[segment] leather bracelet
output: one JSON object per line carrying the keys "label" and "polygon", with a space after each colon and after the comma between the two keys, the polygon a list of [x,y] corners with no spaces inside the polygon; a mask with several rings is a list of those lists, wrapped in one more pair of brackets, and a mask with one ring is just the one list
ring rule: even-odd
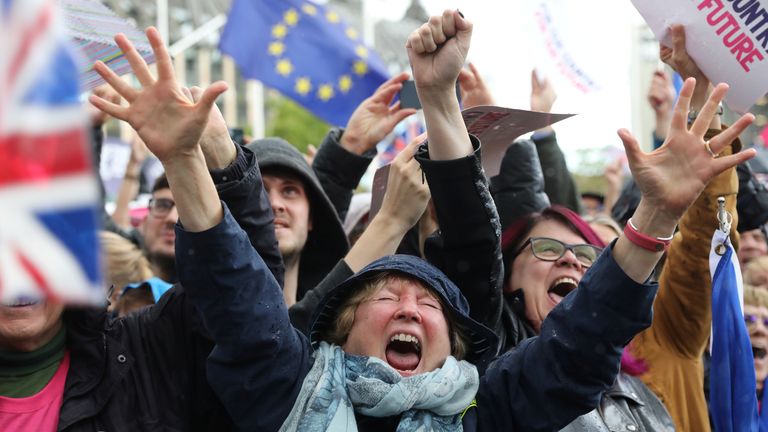
{"label": "leather bracelet", "polygon": [[631,217],[625,226],[624,233],[628,240],[635,245],[652,252],[662,252],[667,250],[673,237],[674,236],[655,238],[639,232],[632,222]]}
{"label": "leather bracelet", "polygon": [[129,180],[138,181],[139,179],[138,175],[131,175],[128,174],[124,175],[124,180]]}

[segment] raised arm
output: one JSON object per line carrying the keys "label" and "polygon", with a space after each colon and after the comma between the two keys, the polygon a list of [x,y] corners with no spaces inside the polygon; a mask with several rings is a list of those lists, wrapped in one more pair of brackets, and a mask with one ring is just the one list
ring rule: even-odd
{"label": "raised arm", "polygon": [[[736,202],[738,183],[735,167],[731,167],[715,177],[680,220],[678,232],[671,243],[659,282],[659,293],[654,304],[654,320],[652,326],[632,342],[632,352],[648,364],[648,371],[642,378],[665,402],[678,428],[682,430],[701,430],[709,427],[706,404],[703,392],[703,366],[701,358],[710,335],[711,323],[711,283],[709,267],[709,257],[712,235],[718,224],[716,216],[717,198],[723,195],[726,199],[726,208],[734,217],[730,238],[738,245]],[[690,101],[691,110],[703,113],[706,106],[703,100],[714,90],[685,50],[685,35],[681,26],[672,26],[673,48],[661,48],[662,57],[685,77],[697,77],[697,88]],[[702,125],[698,118],[693,127],[699,133],[705,130],[704,138],[713,143],[727,136],[734,137],[732,129],[742,129],[743,120],[721,133],[719,115],[714,115],[708,125]],[[718,160],[740,150],[740,144],[736,139],[732,145],[723,146]]]}
{"label": "raised arm", "polygon": [[320,148],[314,156],[312,166],[324,190],[332,202],[341,220],[345,218],[353,192],[376,154],[376,145],[388,135],[400,121],[415,113],[416,109],[400,107],[400,102],[393,103],[394,98],[402,87],[402,83],[410,77],[407,73],[401,73],[384,82],[370,97],[366,99],[356,108],[344,129],[332,129],[326,136]]}
{"label": "raised arm", "polygon": [[397,248],[408,230],[415,225],[425,210],[430,197],[429,189],[422,179],[422,174],[418,164],[414,159],[414,152],[425,136],[419,136],[396,156],[391,165],[385,193],[380,211],[376,214],[364,232],[347,254],[321,282],[289,309],[292,325],[307,335],[315,309],[321,300],[327,293],[353,274],[378,258],[396,253]]}
{"label": "raised arm", "polygon": [[472,24],[463,18],[458,11],[447,10],[440,16],[435,16],[410,35],[407,45],[416,86],[424,111],[430,141],[416,155],[430,185],[439,226],[439,237],[430,239],[425,248],[427,259],[440,268],[459,286],[469,303],[472,317],[492,328],[499,324],[502,308],[502,268],[499,218],[480,164],[480,142],[469,136],[463,121],[453,85],[458,78],[465,95],[471,96],[468,103],[480,103],[491,98],[474,65],[467,71],[462,69],[470,44]]}
{"label": "raised arm", "polygon": [[[288,410],[275,409],[270,402],[273,398],[291,400],[295,398],[310,364],[308,343],[290,324],[281,289],[268,267],[254,249],[249,238],[219,199],[200,141],[205,129],[216,97],[226,89],[226,83],[216,83],[204,90],[195,104],[186,96],[174,78],[171,60],[156,29],[150,28],[146,33],[157,59],[158,79],[153,78],[146,65],[123,35],[117,35],[116,40],[127,56],[143,88],[134,90],[102,64],[97,62],[96,69],[130,104],[125,108],[94,97],[92,102],[107,112],[130,123],[165,167],[183,227],[177,226],[177,258],[179,278],[203,319],[203,323],[217,344],[211,354],[208,367],[209,381],[239,427],[248,430],[275,430],[283,422]],[[222,148],[222,163],[230,163],[237,149]],[[251,391],[260,397],[243,397]],[[239,374],[232,375],[232,368],[239,368]]]}
{"label": "raised arm", "polygon": [[472,23],[462,17],[458,10],[447,10],[440,16],[434,16],[425,24],[409,36],[406,46],[415,81],[417,92],[423,108],[427,130],[430,140],[430,159],[437,161],[444,160],[454,160],[471,155],[474,150],[465,125],[455,93],[455,83],[468,53],[472,32]]}

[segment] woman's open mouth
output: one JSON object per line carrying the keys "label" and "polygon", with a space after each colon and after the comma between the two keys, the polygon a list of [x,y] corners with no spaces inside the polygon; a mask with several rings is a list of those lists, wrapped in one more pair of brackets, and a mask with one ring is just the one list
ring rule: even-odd
{"label": "woman's open mouth", "polygon": [[392,336],[386,347],[385,354],[387,363],[403,375],[410,375],[419,365],[421,358],[421,344],[416,336],[403,333],[399,333]]}
{"label": "woman's open mouth", "polygon": [[548,290],[548,295],[551,301],[555,303],[555,304],[559,304],[563,299],[567,295],[578,287],[578,283],[575,279],[568,277],[561,277],[554,281]]}

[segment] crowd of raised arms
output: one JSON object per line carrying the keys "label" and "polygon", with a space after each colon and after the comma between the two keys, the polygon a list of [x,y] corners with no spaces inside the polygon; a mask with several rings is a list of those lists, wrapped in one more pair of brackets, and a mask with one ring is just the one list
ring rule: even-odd
{"label": "crowd of raised arms", "polygon": [[[154,74],[131,42],[122,33],[114,36],[138,83],[134,87],[100,61],[93,67],[107,84],[89,97],[96,141],[108,117],[130,124],[136,135],[116,205],[100,235],[109,299],[107,308],[69,307],[49,300],[22,307],[0,306],[0,430],[9,431],[684,431],[711,431],[707,374],[712,315],[710,250],[720,196],[734,220],[729,234],[744,272],[744,317],[752,345],[758,401],[768,372],[768,247],[763,221],[741,215],[738,170],[757,154],[738,139],[755,118],[749,113],[725,126],[718,109],[730,87],[710,81],[686,52],[685,27],[671,26],[671,46],[660,47],[660,59],[685,80],[676,96],[666,72],[654,73],[648,99],[656,115],[655,149],[646,153],[639,144],[651,140],[619,129],[632,178],[623,179],[620,164],[606,168],[607,193],[580,197],[551,126],[509,145],[498,174],[488,179],[481,165],[482,141],[467,132],[461,109],[494,103],[479,69],[467,62],[474,25],[456,10],[447,10],[415,29],[404,43],[412,70],[394,75],[358,106],[344,128],[332,128],[310,158],[280,136],[235,143],[215,100],[228,89],[225,81],[187,89],[177,81],[174,64],[156,28],[145,31],[157,62]],[[372,214],[370,195],[354,191],[376,154],[376,145],[416,110],[392,101],[407,80],[414,79],[427,129],[392,160],[380,209]],[[137,172],[149,150],[165,169],[152,188],[147,215],[136,228],[131,227],[127,204],[137,196]],[[557,96],[549,82],[532,76],[531,110],[549,112]]]}

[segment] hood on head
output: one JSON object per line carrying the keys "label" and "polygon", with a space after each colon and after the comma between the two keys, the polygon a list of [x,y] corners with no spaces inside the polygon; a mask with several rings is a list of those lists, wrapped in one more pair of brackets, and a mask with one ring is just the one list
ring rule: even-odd
{"label": "hood on head", "polygon": [[484,364],[495,357],[499,339],[491,330],[470,317],[468,303],[457,286],[442,272],[424,260],[410,255],[392,255],[376,260],[342,283],[324,297],[316,309],[309,336],[313,347],[317,346],[322,337],[335,322],[338,310],[355,289],[377,274],[383,272],[396,272],[417,279],[439,296],[448,313],[446,319],[453,325],[457,325],[465,331],[468,339],[466,360],[477,365]]}
{"label": "hood on head", "polygon": [[302,252],[299,273],[299,290],[297,294],[297,300],[301,299],[308,290],[314,288],[348,252],[349,245],[340,220],[333,205],[323,189],[313,169],[309,166],[301,153],[284,139],[272,137],[255,140],[244,146],[255,154],[261,172],[273,168],[287,169],[296,174],[302,180],[310,202],[310,211],[313,220],[312,229],[308,234],[307,241]]}

